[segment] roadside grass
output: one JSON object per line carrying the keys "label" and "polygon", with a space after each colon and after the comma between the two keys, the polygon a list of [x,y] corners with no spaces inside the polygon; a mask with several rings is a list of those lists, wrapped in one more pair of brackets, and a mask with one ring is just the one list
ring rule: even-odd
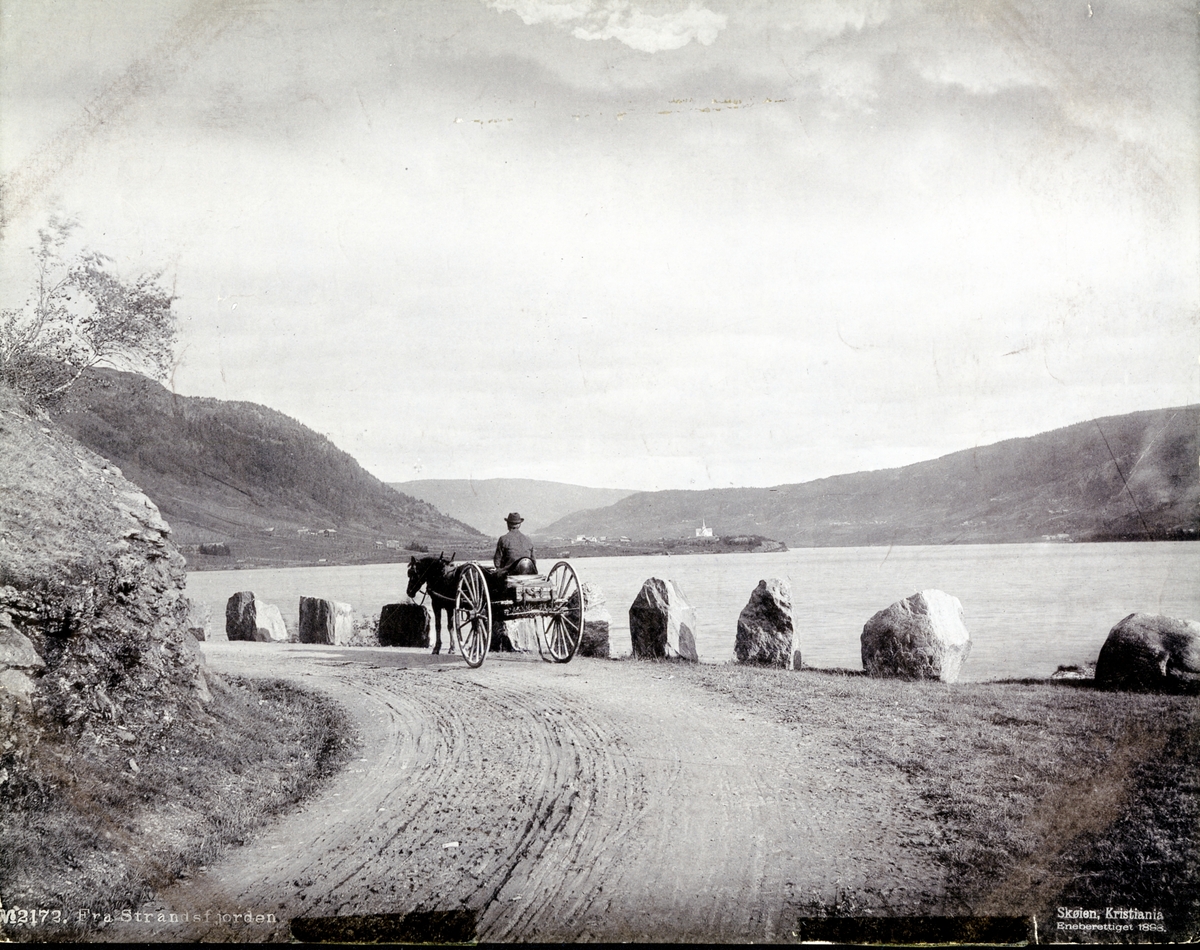
{"label": "roadside grass", "polygon": [[[928,837],[913,842],[947,869],[948,891],[935,906],[909,909],[908,913],[1036,916],[1044,928],[1060,906],[1162,910],[1167,933],[1144,936],[1188,938],[1200,931],[1200,702],[1190,697],[1098,691],[1085,682],[1029,681],[948,684],[875,679],[847,671],[785,671],[746,667],[677,664],[672,671],[767,717],[829,741],[831,765],[851,771],[864,783],[923,803],[931,818]],[[870,913],[867,898],[847,897],[840,912]]]}
{"label": "roadside grass", "polygon": [[1200,734],[1193,705],[1189,721],[1170,730],[1159,755],[1137,764],[1131,793],[1116,822],[1079,838],[1067,856],[1077,871],[1059,898],[1067,906],[1163,909],[1169,934],[1193,941],[1200,932],[1200,768]]}
{"label": "roadside grass", "polygon": [[232,846],[240,844],[277,814],[307,797],[347,762],[356,743],[348,716],[331,700],[280,681],[210,677],[213,701],[199,718],[173,722],[151,743],[134,740],[118,748],[72,749],[42,742],[35,747],[30,773],[6,784],[0,814],[0,899],[6,909],[37,908],[50,910],[52,916],[35,927],[4,927],[7,939],[79,938],[96,929],[90,914],[113,914],[139,905],[168,883],[202,870]]}

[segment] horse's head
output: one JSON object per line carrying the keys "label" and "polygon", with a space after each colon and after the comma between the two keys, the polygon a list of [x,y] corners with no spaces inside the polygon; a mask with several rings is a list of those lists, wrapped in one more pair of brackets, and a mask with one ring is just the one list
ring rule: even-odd
{"label": "horse's head", "polygon": [[423,565],[412,555],[408,569],[408,576],[407,595],[410,599],[414,597],[419,589],[426,583],[426,572],[423,568]]}

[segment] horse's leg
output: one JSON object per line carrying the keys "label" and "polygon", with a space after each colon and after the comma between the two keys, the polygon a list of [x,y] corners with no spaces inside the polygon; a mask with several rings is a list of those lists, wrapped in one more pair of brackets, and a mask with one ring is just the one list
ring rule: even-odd
{"label": "horse's leg", "polygon": [[441,634],[442,630],[441,619],[441,613],[435,601],[433,608],[433,614],[435,626],[436,636],[435,644],[433,650],[433,655],[439,655],[441,650]]}

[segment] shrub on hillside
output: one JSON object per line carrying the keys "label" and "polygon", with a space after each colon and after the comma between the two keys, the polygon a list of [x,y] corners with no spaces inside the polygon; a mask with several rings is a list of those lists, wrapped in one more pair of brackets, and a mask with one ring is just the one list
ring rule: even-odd
{"label": "shrub on hillside", "polygon": [[36,278],[29,297],[21,307],[0,310],[0,380],[33,402],[46,405],[62,397],[87,368],[103,363],[136,367],[163,379],[171,364],[176,333],[173,305],[175,297],[160,284],[161,272],[143,275],[132,280],[123,279],[115,270],[113,259],[91,250],[67,251],[77,222],[52,215],[47,226],[39,230],[39,244],[30,250],[34,260]]}

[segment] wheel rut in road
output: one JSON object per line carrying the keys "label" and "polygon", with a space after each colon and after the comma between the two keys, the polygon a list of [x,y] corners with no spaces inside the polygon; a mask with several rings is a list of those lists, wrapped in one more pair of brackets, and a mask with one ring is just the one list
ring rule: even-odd
{"label": "wheel rut in road", "polygon": [[[755,718],[721,698],[673,680],[669,666],[585,659],[562,666],[492,658],[477,671],[459,665],[407,669],[371,665],[369,650],[349,663],[292,650],[271,662],[269,673],[326,693],[352,712],[362,738],[361,753],[319,795],[189,883],[182,882],[159,894],[154,906],[177,911],[206,909],[276,915],[276,925],[191,924],[161,933],[197,939],[288,940],[290,919],[465,910],[474,913],[478,940],[786,940],[798,914],[815,899],[833,901],[840,889],[870,890],[899,905],[914,898],[913,887],[935,887],[943,871],[907,843],[930,818],[917,803],[867,792],[836,767],[840,751],[818,748],[793,727]],[[223,647],[208,654],[217,672],[264,675],[261,652]]]}

